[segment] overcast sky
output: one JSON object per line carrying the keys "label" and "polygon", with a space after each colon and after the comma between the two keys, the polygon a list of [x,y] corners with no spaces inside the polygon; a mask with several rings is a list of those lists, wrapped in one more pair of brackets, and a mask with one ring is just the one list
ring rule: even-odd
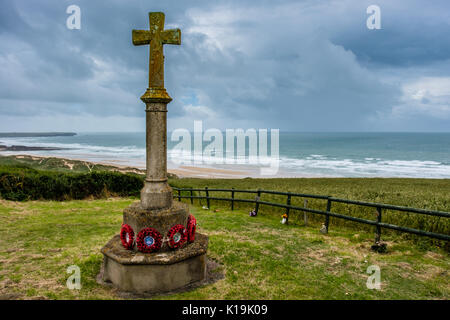
{"label": "overcast sky", "polygon": [[[274,128],[297,131],[450,131],[450,1],[403,0],[273,1],[238,0],[234,1],[188,1],[50,0],[46,1],[0,0],[0,131],[144,131],[144,105],[139,98],[145,91],[148,81],[148,46],[132,46],[131,29],[149,29],[148,11],[163,11],[166,16],[166,28],[180,28],[182,32],[182,46],[165,45],[165,87],[174,100],[168,106],[168,129],[182,128],[193,129],[193,120],[204,120],[204,127],[225,128]],[[66,25],[68,6],[73,4],[81,7],[81,30],[69,30]],[[366,23],[368,5],[377,4],[381,10],[381,29],[368,30]]]}

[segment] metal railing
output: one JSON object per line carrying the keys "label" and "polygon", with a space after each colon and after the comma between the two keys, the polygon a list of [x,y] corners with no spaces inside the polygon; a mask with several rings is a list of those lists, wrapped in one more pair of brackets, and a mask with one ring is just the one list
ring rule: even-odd
{"label": "metal railing", "polygon": [[[369,225],[375,226],[375,242],[379,242],[381,237],[381,229],[384,228],[433,238],[448,241],[450,240],[450,235],[446,234],[431,232],[382,222],[382,210],[389,210],[441,217],[446,218],[450,218],[450,212],[437,211],[383,204],[343,199],[327,196],[297,193],[262,190],[261,189],[255,190],[223,189],[211,189],[207,187],[203,189],[199,188],[179,188],[173,187],[174,192],[174,198],[183,199],[190,199],[192,204],[194,199],[206,199],[208,208],[210,208],[210,200],[231,201],[231,210],[234,210],[234,206],[235,202],[255,203],[255,210],[257,214],[260,205],[265,205],[282,208],[286,209],[287,223],[289,219],[290,210],[295,210],[325,216],[324,226],[326,234],[328,232],[330,217],[346,220]],[[370,220],[346,215],[333,212],[331,210],[333,203],[341,203],[376,208],[376,220]],[[293,197],[326,200],[326,211],[292,205],[291,202]],[[286,204],[263,201],[261,199],[261,194],[283,195],[287,197]],[[210,196],[210,192],[231,192],[231,198],[217,197]],[[235,193],[241,193],[256,194],[255,199],[244,199],[235,197]],[[205,193],[205,195],[199,195],[195,196],[193,192]],[[182,195],[182,192],[190,192],[190,195]]]}

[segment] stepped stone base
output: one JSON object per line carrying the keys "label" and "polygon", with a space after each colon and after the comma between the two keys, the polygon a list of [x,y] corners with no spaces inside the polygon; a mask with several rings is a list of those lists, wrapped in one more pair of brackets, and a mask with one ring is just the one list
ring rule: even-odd
{"label": "stepped stone base", "polygon": [[[184,203],[176,201],[173,201],[171,207],[159,209],[146,209],[142,208],[140,201],[136,201],[128,207],[124,209],[123,216],[123,223],[131,226],[135,233],[135,240],[138,233],[143,229],[149,227],[156,229],[160,233],[162,237],[166,236],[171,227],[177,224],[180,224],[186,226],[189,214],[188,205]],[[163,243],[160,251],[171,251],[167,243]],[[136,244],[133,251],[137,251]]]}
{"label": "stepped stone base", "polygon": [[110,282],[115,286],[121,290],[142,293],[146,292],[151,293],[159,293],[171,291],[181,288],[204,279],[206,275],[206,255],[208,243],[208,238],[205,234],[196,233],[196,238],[194,243],[190,243],[179,249],[165,252],[147,253],[136,252],[132,250],[126,250],[122,245],[119,235],[114,236],[101,250],[104,256],[103,265],[103,281]]}

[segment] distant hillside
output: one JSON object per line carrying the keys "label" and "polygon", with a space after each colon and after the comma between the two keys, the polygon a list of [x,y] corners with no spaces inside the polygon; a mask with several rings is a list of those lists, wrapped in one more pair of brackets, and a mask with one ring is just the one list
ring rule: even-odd
{"label": "distant hillside", "polygon": [[6,138],[17,137],[45,137],[64,136],[74,136],[77,134],[73,132],[7,132],[1,133],[0,131],[0,138],[3,137],[3,138],[8,137]]}
{"label": "distant hillside", "polygon": [[79,160],[73,160],[51,157],[42,157],[27,155],[12,155],[10,156],[0,156],[0,165],[11,166],[24,165],[31,168],[39,170],[63,172],[87,173],[94,171],[117,171],[123,173],[134,173],[144,175],[146,171],[129,167],[121,167],[121,168],[113,166],[93,163]]}

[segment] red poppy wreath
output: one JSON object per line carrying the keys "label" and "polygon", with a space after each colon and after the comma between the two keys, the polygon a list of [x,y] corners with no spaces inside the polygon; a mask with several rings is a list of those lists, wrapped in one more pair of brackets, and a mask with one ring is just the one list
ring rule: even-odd
{"label": "red poppy wreath", "polygon": [[182,225],[181,224],[177,224],[170,229],[167,236],[169,240],[168,244],[170,248],[175,249],[180,247],[186,242],[187,238],[186,228]]}
{"label": "red poppy wreath", "polygon": [[134,232],[132,228],[132,227],[127,224],[123,224],[120,233],[120,237],[122,244],[125,248],[129,250],[133,248],[134,238]]}
{"label": "red poppy wreath", "polygon": [[143,229],[138,233],[136,241],[138,250],[144,253],[149,253],[157,251],[161,248],[161,239],[162,239],[161,235],[156,229],[152,228],[147,228]]}
{"label": "red poppy wreath", "polygon": [[195,241],[196,225],[197,223],[195,218],[193,215],[189,215],[187,223],[187,240],[190,244],[191,243]]}

